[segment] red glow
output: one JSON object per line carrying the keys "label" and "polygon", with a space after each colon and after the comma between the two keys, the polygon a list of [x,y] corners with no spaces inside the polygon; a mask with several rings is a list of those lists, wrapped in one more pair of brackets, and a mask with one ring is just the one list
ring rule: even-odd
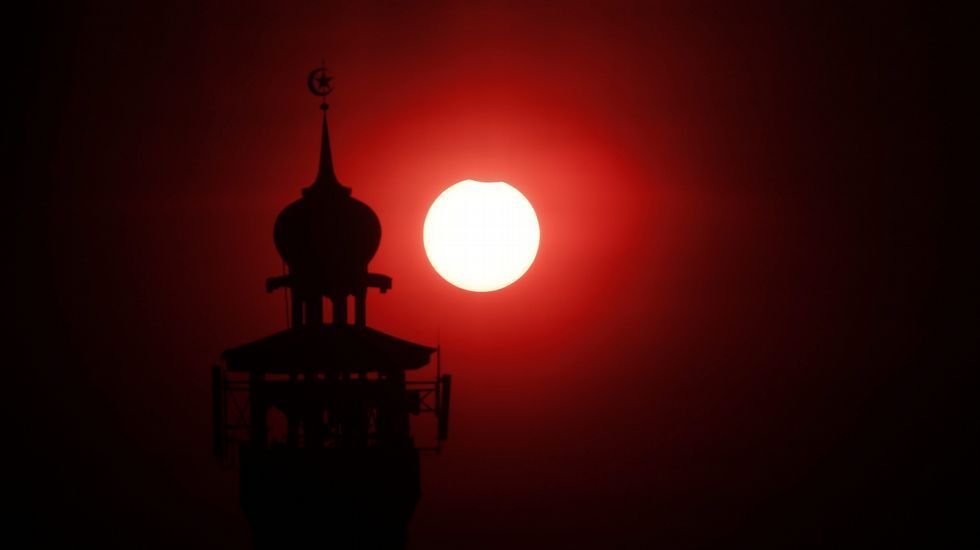
{"label": "red glow", "polygon": [[[442,455],[424,459],[422,503],[413,527],[421,548],[559,547],[588,542],[593,547],[649,547],[656,531],[669,547],[727,538],[742,522],[767,533],[790,487],[837,477],[807,478],[852,433],[891,367],[916,350],[916,323],[927,293],[929,214],[916,210],[934,194],[930,123],[918,106],[927,95],[920,48],[929,36],[908,27],[905,12],[839,13],[660,7],[651,3],[447,3],[272,4],[240,17],[209,7],[74,8],[57,29],[70,48],[52,48],[41,67],[68,67],[46,79],[38,152],[29,168],[41,181],[24,186],[38,205],[27,232],[39,242],[21,262],[38,270],[28,310],[64,339],[29,351],[65,369],[63,378],[35,368],[39,388],[59,387],[57,431],[70,451],[86,448],[77,500],[64,507],[91,523],[124,521],[88,512],[89,493],[120,495],[113,507],[140,531],[182,540],[211,531],[213,546],[243,546],[247,531],[234,497],[237,480],[208,457],[208,367],[224,349],[284,328],[283,296],[264,293],[264,280],[283,269],[271,239],[274,217],[312,182],[317,168],[320,113],[303,80],[322,55],[335,80],[328,113],[336,174],[380,218],[384,235],[370,270],[394,277],[391,293],[369,295],[367,324],[411,341],[444,347],[445,368],[454,374],[453,436]],[[426,259],[421,237],[426,210],[448,185],[468,179],[510,182],[527,197],[539,217],[542,245],[531,269],[512,285],[493,293],[461,292],[444,283]],[[168,510],[193,510],[182,521],[129,505],[133,494],[150,495]],[[882,23],[870,34],[853,22],[901,18],[901,33]]]}

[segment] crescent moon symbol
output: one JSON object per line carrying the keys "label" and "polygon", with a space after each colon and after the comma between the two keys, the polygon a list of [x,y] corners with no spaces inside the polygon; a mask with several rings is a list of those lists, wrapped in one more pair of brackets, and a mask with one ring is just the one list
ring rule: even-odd
{"label": "crescent moon symbol", "polygon": [[313,70],[308,77],[308,88],[314,95],[323,97],[329,94],[333,90],[329,83],[323,87],[318,84],[320,74],[325,76],[325,69],[321,67]]}

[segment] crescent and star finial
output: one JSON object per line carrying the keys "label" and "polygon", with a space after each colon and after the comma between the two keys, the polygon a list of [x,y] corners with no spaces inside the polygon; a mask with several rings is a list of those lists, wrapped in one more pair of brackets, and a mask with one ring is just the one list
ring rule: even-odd
{"label": "crescent and star finial", "polygon": [[325,67],[322,65],[309,73],[307,84],[310,91],[314,95],[322,98],[321,109],[326,110],[327,106],[326,101],[326,96],[332,92],[332,83],[333,77],[327,75]]}

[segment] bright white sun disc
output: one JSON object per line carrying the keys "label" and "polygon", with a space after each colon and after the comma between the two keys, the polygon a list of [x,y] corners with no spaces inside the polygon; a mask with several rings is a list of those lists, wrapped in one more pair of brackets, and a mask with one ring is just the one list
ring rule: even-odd
{"label": "bright white sun disc", "polygon": [[540,232],[537,217],[531,204],[521,192],[505,182],[484,182],[466,180],[455,184],[441,193],[432,204],[425,219],[423,230],[423,244],[429,260],[436,272],[451,284],[468,291],[483,292],[499,290],[521,278],[534,261],[539,246]]}

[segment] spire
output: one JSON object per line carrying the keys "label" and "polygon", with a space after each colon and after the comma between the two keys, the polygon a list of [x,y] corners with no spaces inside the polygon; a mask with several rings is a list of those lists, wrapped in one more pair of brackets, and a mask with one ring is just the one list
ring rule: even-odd
{"label": "spire", "polygon": [[322,122],[321,145],[320,151],[319,166],[317,177],[313,185],[315,186],[326,185],[340,185],[334,172],[327,122],[326,111],[326,102],[320,105],[323,111]]}
{"label": "spire", "polygon": [[322,125],[321,144],[319,166],[317,177],[310,189],[323,189],[333,187],[343,189],[349,193],[349,189],[340,184],[334,172],[326,114],[328,107],[326,97],[332,90],[332,77],[328,76],[322,64],[308,75],[308,88],[315,95],[321,97]]}

